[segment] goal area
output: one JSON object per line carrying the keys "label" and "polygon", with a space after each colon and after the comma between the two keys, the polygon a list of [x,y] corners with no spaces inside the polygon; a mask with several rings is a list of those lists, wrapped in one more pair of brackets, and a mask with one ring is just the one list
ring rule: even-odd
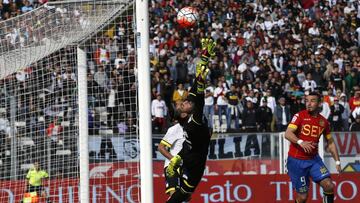
{"label": "goal area", "polygon": [[5,21],[0,21],[0,188],[0,202],[18,203],[22,201],[31,190],[31,170],[44,171],[41,183],[43,194],[38,194],[39,202],[79,202],[84,203],[93,202],[153,202],[151,134],[150,104],[148,42],[148,26],[147,1],[121,0],[65,0],[61,1],[51,1],[24,14]]}

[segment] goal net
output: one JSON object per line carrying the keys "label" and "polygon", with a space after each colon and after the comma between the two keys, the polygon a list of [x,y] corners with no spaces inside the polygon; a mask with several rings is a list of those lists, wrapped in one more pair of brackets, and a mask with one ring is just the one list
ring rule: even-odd
{"label": "goal net", "polygon": [[[31,191],[36,190],[41,203],[47,200],[53,202],[81,202],[82,192],[91,194],[86,202],[140,202],[139,185],[139,141],[138,134],[136,58],[134,0],[70,0],[50,2],[18,17],[0,22],[0,188],[0,202],[19,202],[28,196]],[[40,176],[42,189],[32,187],[40,184],[35,179]],[[83,180],[88,175],[89,182],[84,189]],[[34,171],[41,172],[35,175]]]}

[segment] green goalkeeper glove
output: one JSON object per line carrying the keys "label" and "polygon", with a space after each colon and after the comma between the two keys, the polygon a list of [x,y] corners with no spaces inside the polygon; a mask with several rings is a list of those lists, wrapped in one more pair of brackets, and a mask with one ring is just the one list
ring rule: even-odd
{"label": "green goalkeeper glove", "polygon": [[206,67],[208,66],[203,65],[199,65],[198,67],[197,65],[196,74],[197,90],[198,93],[200,93],[204,92],[205,87],[205,83],[207,76],[208,75],[210,70],[210,69]]}
{"label": "green goalkeeper glove", "polygon": [[176,173],[177,168],[178,169],[182,162],[182,158],[178,155],[175,156],[171,159],[169,164],[167,168],[166,169],[166,174],[170,177],[174,177]]}
{"label": "green goalkeeper glove", "polygon": [[199,64],[202,65],[207,65],[209,61],[209,58],[211,58],[215,56],[215,51],[214,51],[216,46],[216,42],[212,39],[207,38],[203,38],[202,40],[201,38],[201,49],[202,51],[201,56],[201,60],[199,61],[197,65]]}

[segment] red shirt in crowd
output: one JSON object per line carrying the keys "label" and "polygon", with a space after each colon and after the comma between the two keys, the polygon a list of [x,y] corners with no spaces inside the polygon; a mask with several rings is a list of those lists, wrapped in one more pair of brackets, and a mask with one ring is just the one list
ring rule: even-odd
{"label": "red shirt in crowd", "polygon": [[349,105],[352,112],[355,108],[360,106],[360,98],[352,97],[349,99]]}
{"label": "red shirt in crowd", "polygon": [[319,114],[315,117],[310,115],[307,110],[304,110],[294,115],[288,127],[296,130],[295,133],[300,140],[312,142],[315,147],[310,153],[305,153],[304,149],[299,145],[295,143],[291,143],[288,155],[294,158],[301,159],[311,159],[318,154],[318,147],[319,139],[323,133],[327,139],[331,138],[329,122],[321,115]]}

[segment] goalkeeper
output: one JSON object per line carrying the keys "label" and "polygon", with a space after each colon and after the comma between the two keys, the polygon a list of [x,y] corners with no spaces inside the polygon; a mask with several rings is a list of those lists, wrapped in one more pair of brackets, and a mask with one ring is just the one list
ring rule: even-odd
{"label": "goalkeeper", "polygon": [[209,71],[208,66],[209,58],[214,56],[214,50],[216,43],[211,39],[201,39],[202,51],[201,60],[196,65],[196,78],[192,87],[189,95],[186,100],[176,106],[176,114],[181,115],[179,119],[183,121],[183,127],[185,140],[183,144],[183,147],[179,153],[171,159],[169,165],[166,170],[167,175],[171,177],[176,175],[176,170],[181,166],[179,187],[176,188],[176,190],[168,200],[167,203],[180,203],[189,199],[202,178],[206,163],[211,134],[206,119],[203,115],[205,81]]}

